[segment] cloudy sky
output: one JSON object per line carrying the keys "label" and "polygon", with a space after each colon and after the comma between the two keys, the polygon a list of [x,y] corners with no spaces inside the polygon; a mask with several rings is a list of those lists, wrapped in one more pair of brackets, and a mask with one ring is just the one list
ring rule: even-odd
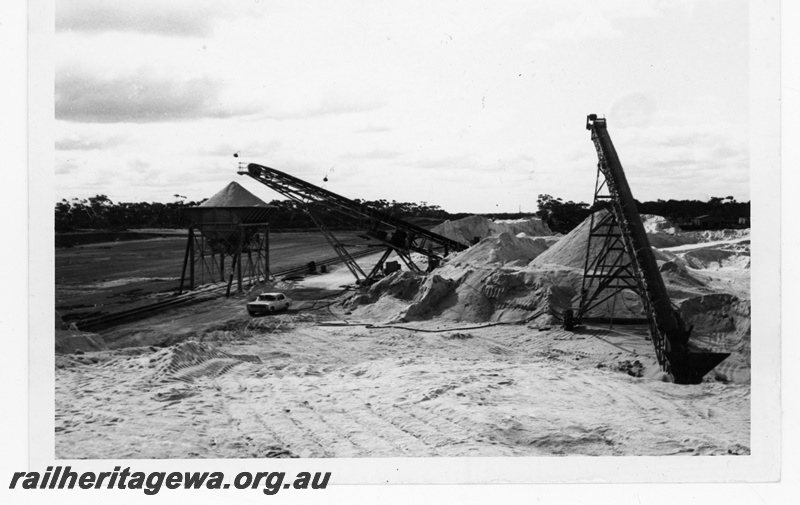
{"label": "cloudy sky", "polygon": [[172,201],[177,193],[195,201],[210,196],[234,179],[266,201],[279,195],[236,172],[240,160],[271,166],[352,198],[426,202],[453,212],[534,212],[537,195],[544,193],[577,201],[591,201],[596,169],[595,152],[584,124],[587,113],[604,115],[637,200],[725,197],[749,200],[748,101],[748,9],[746,0],[635,0],[547,2],[382,1],[334,2],[171,0],[125,2],[92,0],[56,1],[55,62],[55,195],[57,199],[107,194],[114,201]]}

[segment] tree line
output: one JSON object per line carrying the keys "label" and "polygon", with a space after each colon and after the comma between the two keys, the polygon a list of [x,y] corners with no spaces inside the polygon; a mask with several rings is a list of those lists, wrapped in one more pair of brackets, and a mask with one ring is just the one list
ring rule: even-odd
{"label": "tree line", "polygon": [[[188,201],[180,195],[175,195],[176,201],[167,203],[127,202],[115,203],[104,194],[84,199],[63,199],[55,204],[55,232],[60,233],[84,230],[110,230],[119,231],[149,228],[170,229],[184,229],[190,227],[191,221],[186,209],[200,206],[206,199],[198,201]],[[329,228],[342,228],[351,227],[355,224],[352,218],[329,212],[323,204],[313,203],[304,205],[291,200],[274,200],[268,203],[273,208],[269,218],[271,229],[301,229],[317,227],[309,214]],[[429,205],[425,202],[413,203],[382,200],[370,201],[354,200],[358,204],[367,206],[402,219],[419,219],[440,222],[453,216],[436,205]]]}
{"label": "tree line", "polygon": [[[84,199],[64,199],[55,204],[55,232],[60,233],[83,230],[131,230],[147,228],[174,229],[187,229],[191,223],[185,209],[199,206],[206,200],[186,201],[186,197],[175,194],[176,201],[167,203],[127,202],[115,203],[104,194]],[[658,200],[654,202],[635,202],[640,213],[662,215],[686,229],[736,227],[742,218],[749,220],[751,202],[738,202],[732,197],[711,197],[707,202],[692,200]],[[271,228],[276,230],[316,228],[310,213],[328,228],[345,228],[357,225],[352,218],[329,212],[325,206],[317,203],[303,205],[291,200],[274,200],[268,203],[273,209],[269,219]],[[603,205],[592,206],[583,202],[566,201],[546,194],[539,194],[537,201],[538,210],[535,214],[505,213],[482,214],[491,219],[512,219],[535,216],[540,218],[556,233],[567,233]],[[423,226],[432,226],[446,220],[454,220],[471,215],[467,213],[449,213],[437,205],[381,200],[370,201],[354,200],[359,204]],[[705,220],[697,220],[701,216],[707,216]]]}
{"label": "tree line", "polygon": [[186,202],[184,197],[169,203],[127,202],[115,203],[105,195],[97,195],[86,199],[73,198],[69,200],[63,199],[55,204],[55,231],[60,233],[81,230],[123,230],[149,228],[188,228],[190,222],[182,209],[200,205],[204,200],[197,202],[192,201]]}
{"label": "tree line", "polygon": [[[665,217],[684,229],[717,229],[749,226],[750,202],[737,202],[733,196],[712,197],[706,202],[695,200],[661,200],[642,202],[635,200],[636,208],[640,214],[651,214]],[[538,210],[536,214],[555,232],[568,233],[594,212],[607,206],[608,202],[599,202],[591,206],[583,202],[564,201],[560,198],[540,194],[537,200]]]}

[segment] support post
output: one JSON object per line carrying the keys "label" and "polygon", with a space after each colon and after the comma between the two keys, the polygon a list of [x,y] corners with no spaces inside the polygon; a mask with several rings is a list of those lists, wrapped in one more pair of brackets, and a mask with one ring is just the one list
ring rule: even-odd
{"label": "support post", "polygon": [[187,266],[191,249],[191,243],[193,239],[192,234],[192,226],[189,227],[188,239],[183,263],[181,279],[178,294],[182,294],[186,274]]}
{"label": "support post", "polygon": [[268,224],[264,229],[263,243],[264,259],[264,268],[265,282],[269,282],[271,276],[270,261],[270,230]]}
{"label": "support post", "polygon": [[230,296],[231,289],[234,275],[234,271],[236,268],[236,258],[238,257],[234,255],[233,258],[232,262],[231,271],[228,277],[227,287],[226,292],[226,297]]}
{"label": "support post", "polygon": [[189,289],[194,291],[195,285],[195,258],[194,253],[195,237],[193,228],[190,228],[190,236],[189,243],[190,251],[189,255],[190,259],[190,282]]}
{"label": "support post", "polygon": [[386,260],[390,255],[392,253],[393,249],[388,246],[386,250],[367,277],[367,283],[371,282],[375,277],[381,269]]}
{"label": "support post", "polygon": [[240,235],[237,246],[236,255],[233,261],[236,266],[237,278],[237,292],[242,293],[242,271],[241,266],[242,252],[244,241],[244,234],[246,229],[240,227]]}

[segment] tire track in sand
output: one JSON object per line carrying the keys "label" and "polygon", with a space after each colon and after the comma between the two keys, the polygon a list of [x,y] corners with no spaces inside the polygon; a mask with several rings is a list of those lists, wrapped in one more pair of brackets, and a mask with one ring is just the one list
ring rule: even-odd
{"label": "tire track in sand", "polygon": [[261,396],[268,401],[262,410],[252,406],[252,399],[248,397],[242,397],[246,391],[238,377],[229,374],[219,379],[222,400],[231,417],[237,419],[247,419],[267,429],[270,436],[280,446],[301,457],[332,457],[326,449],[325,443],[314,430],[306,426],[291,414],[292,410],[286,402],[287,398],[296,398],[296,392],[292,391],[287,395],[285,387],[276,387],[273,380],[267,380]]}

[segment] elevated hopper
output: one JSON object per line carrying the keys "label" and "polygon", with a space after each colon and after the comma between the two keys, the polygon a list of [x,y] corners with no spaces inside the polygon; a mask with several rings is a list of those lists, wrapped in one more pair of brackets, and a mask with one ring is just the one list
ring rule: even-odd
{"label": "elevated hopper", "polygon": [[[233,272],[225,272],[225,256],[232,257],[231,269],[238,268],[239,290],[242,282],[242,259],[246,262],[245,266],[246,275],[255,280],[268,277],[268,219],[274,209],[235,181],[230,183],[198,207],[183,209],[191,223],[181,282],[182,291],[188,265],[190,276],[189,281],[190,289],[194,288],[195,282],[226,280],[230,282]],[[195,265],[199,265],[199,279],[196,275]]]}
{"label": "elevated hopper", "polygon": [[[224,188],[199,206],[183,210],[191,222],[193,228],[203,234],[208,241],[211,248],[215,253],[233,254],[240,241],[248,242],[249,236],[253,231],[254,227],[245,227],[241,225],[267,224],[270,213],[275,209],[236,182],[231,182]],[[244,233],[244,237],[239,236]]]}

